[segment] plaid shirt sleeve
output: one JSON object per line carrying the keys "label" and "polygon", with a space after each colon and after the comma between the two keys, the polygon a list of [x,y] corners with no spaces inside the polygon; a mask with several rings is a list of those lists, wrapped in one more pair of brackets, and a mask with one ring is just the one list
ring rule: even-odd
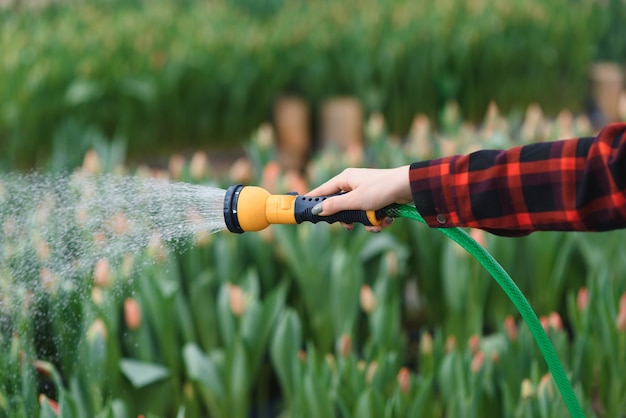
{"label": "plaid shirt sleeve", "polygon": [[605,127],[596,137],[579,138],[520,146],[506,150],[483,150],[464,156],[453,156],[411,164],[410,181],[414,203],[418,211],[431,227],[452,227],[459,226],[479,228],[499,235],[512,236],[526,235],[534,231],[556,230],[571,231],[602,231],[626,227],[626,123],[615,123]]}

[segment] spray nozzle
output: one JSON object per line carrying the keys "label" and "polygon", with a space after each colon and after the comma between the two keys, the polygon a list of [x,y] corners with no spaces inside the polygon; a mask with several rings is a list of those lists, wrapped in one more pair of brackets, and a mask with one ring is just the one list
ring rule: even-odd
{"label": "spray nozzle", "polygon": [[344,211],[328,216],[312,215],[312,209],[315,205],[332,196],[324,196],[312,197],[293,194],[273,195],[261,187],[251,186],[245,186],[238,184],[229,187],[226,192],[224,202],[224,217],[227,228],[232,232],[239,233],[262,230],[271,224],[299,224],[305,221],[316,223],[322,221],[329,223],[339,222],[350,223],[361,223],[368,226],[379,225],[381,221],[386,215],[386,210],[370,211],[352,210]]}

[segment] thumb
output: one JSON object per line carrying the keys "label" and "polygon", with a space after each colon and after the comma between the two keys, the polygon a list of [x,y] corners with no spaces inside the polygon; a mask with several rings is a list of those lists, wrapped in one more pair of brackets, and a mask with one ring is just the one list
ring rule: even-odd
{"label": "thumb", "polygon": [[322,202],[318,203],[315,207],[312,208],[312,214],[322,216],[329,216],[341,211],[345,210],[352,209],[349,204],[348,193],[345,193],[340,195],[334,196],[326,199]]}

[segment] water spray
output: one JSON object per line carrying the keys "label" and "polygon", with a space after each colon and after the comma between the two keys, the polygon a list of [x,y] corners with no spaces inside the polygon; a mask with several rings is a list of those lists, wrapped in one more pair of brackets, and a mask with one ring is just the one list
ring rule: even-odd
{"label": "water spray", "polygon": [[[379,225],[384,217],[398,218],[403,217],[426,223],[413,205],[392,205],[376,211],[366,211],[352,210],[340,212],[329,216],[316,216],[311,213],[312,207],[331,196],[311,197],[294,194],[274,195],[262,188],[254,186],[244,186],[238,184],[227,188],[224,200],[224,220],[229,231],[236,233],[262,230],[272,224],[299,224],[305,221],[316,223],[322,221],[326,222],[361,223],[368,226]],[[584,418],[584,413],[562,365],[550,340],[531,306],[519,288],[500,264],[478,243],[460,228],[440,228],[439,230],[466,250],[489,272],[511,300],[528,326],[543,356],[568,409],[572,418]]]}

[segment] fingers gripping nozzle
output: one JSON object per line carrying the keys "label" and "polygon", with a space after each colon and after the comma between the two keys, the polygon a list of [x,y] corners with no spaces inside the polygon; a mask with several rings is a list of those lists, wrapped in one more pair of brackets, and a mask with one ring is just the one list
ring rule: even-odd
{"label": "fingers gripping nozzle", "polygon": [[311,197],[292,194],[278,195],[273,195],[262,188],[254,186],[245,186],[238,184],[229,187],[226,192],[224,202],[224,217],[227,228],[232,232],[239,233],[262,230],[271,224],[298,224],[306,221],[314,223],[322,221],[329,223],[339,222],[350,223],[358,222],[367,225],[378,225],[385,216],[385,210],[373,211],[347,210],[328,216],[312,215],[312,208],[318,203],[332,196]]}

